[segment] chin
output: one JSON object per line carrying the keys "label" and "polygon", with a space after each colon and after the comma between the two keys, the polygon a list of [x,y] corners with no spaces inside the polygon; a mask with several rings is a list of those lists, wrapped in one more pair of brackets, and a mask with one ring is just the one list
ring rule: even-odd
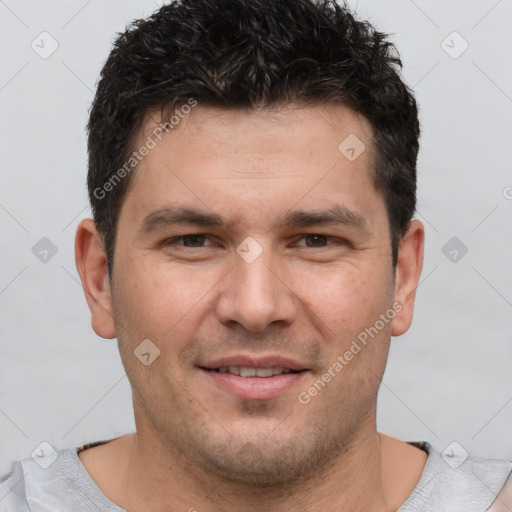
{"label": "chin", "polygon": [[227,437],[224,441],[214,441],[210,438],[203,437],[202,442],[194,443],[194,447],[196,463],[205,471],[227,481],[251,488],[274,490],[293,487],[309,480],[313,474],[318,476],[320,468],[326,469],[329,464],[342,450],[343,444],[325,435],[325,432],[302,432],[285,437],[277,429],[269,434],[259,434]]}

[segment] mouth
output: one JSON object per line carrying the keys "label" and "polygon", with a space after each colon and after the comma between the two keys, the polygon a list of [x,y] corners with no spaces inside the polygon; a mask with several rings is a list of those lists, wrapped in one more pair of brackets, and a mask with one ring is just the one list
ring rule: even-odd
{"label": "mouth", "polygon": [[288,368],[279,367],[257,368],[238,366],[223,366],[216,369],[205,369],[207,370],[225,374],[235,375],[244,378],[269,378],[278,375],[297,373],[300,371],[295,371]]}
{"label": "mouth", "polygon": [[212,381],[217,389],[234,396],[246,400],[266,400],[282,396],[292,391],[304,377],[311,371],[298,362],[279,357],[271,357],[261,358],[240,356],[223,359],[198,367],[209,380],[208,384],[211,386]]}

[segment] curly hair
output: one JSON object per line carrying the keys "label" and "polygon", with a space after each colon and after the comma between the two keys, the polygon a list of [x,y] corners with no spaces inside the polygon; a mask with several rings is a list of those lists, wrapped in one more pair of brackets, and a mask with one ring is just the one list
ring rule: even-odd
{"label": "curly hair", "polygon": [[106,194],[97,192],[128,160],[144,118],[152,109],[160,109],[164,119],[179,105],[193,99],[207,105],[237,109],[273,107],[290,103],[342,103],[366,118],[373,127],[375,153],[370,171],[372,182],[385,201],[390,229],[392,264],[396,267],[400,242],[406,232],[416,208],[416,168],[420,131],[416,102],[413,93],[401,79],[402,62],[395,47],[388,39],[388,35],[378,31],[367,21],[358,21],[345,3],[340,4],[333,0],[178,0],[162,7],[146,19],[134,20],[117,38],[100,76],[88,123],[88,190],[94,219],[104,243],[111,278],[118,217],[131,177],[124,178]]}

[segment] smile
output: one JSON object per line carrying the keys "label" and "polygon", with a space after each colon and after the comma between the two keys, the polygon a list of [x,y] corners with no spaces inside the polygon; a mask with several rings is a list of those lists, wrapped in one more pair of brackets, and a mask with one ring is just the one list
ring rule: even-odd
{"label": "smile", "polygon": [[227,373],[233,375],[239,376],[245,378],[268,378],[273,376],[285,374],[297,373],[288,368],[277,367],[261,368],[257,368],[238,366],[224,366],[217,369],[212,370],[221,373]]}
{"label": "smile", "polygon": [[[206,387],[210,390],[216,389],[231,396],[244,400],[269,400],[295,393],[304,387],[304,378],[311,373],[306,370],[294,370],[277,366],[259,367],[258,368],[234,365],[215,368],[200,368],[203,374],[208,380]],[[210,387],[213,383],[214,388]]]}

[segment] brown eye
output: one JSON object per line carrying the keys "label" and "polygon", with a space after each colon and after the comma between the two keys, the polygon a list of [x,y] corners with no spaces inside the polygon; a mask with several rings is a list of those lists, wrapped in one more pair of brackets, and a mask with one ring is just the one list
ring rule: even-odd
{"label": "brown eye", "polygon": [[324,246],[325,242],[327,242],[327,237],[326,237],[322,235],[313,234],[311,235],[306,235],[304,239],[312,241],[313,246],[316,247],[320,246]]}
{"label": "brown eye", "polygon": [[[163,243],[166,247],[172,245],[181,247],[192,248],[198,248],[207,247],[202,243],[206,240],[209,240],[207,236],[199,234],[190,234],[184,235],[178,237],[174,237],[167,240]],[[178,242],[182,241],[183,244]],[[208,245],[214,245],[212,243]]]}
{"label": "brown eye", "polygon": [[[312,248],[320,248],[327,247],[334,244],[328,244],[329,240],[335,240],[339,243],[344,243],[341,239],[320,234],[316,234],[312,233],[313,234],[306,234],[302,235],[301,240],[307,240],[305,247]],[[300,245],[304,247],[301,243]]]}

